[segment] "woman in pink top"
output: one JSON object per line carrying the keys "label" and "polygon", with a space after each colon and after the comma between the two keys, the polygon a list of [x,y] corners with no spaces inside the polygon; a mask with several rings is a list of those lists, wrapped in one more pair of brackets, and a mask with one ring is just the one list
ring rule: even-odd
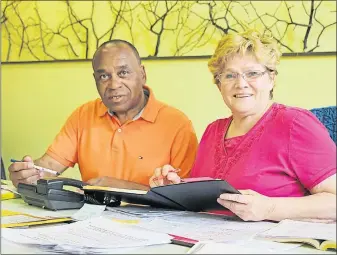
{"label": "woman in pink top", "polygon": [[[208,65],[213,77],[226,105],[231,109],[232,117],[217,120],[208,126],[200,142],[196,159],[190,177],[208,177],[224,179],[243,194],[222,194],[218,199],[218,203],[229,209],[244,220],[258,221],[262,220],[303,219],[309,218],[327,220],[336,220],[336,145],[330,137],[328,132],[318,119],[309,111],[272,102],[277,65],[281,56],[279,47],[274,39],[266,34],[262,35],[252,29],[240,34],[225,35],[219,43],[217,48]],[[181,182],[173,166],[167,165],[156,169],[150,180],[150,187]]]}

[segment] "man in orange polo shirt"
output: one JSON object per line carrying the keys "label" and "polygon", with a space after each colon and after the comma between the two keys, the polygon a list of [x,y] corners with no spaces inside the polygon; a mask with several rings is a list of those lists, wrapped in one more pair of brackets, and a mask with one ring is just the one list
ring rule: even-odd
{"label": "man in orange polo shirt", "polygon": [[[146,73],[136,49],[132,44],[122,40],[112,40],[101,45],[95,53],[92,63],[97,90],[101,98],[87,103],[81,106],[73,112],[47,151],[41,158],[35,160],[33,164],[55,170],[60,173],[78,163],[83,181],[93,185],[109,186],[118,188],[141,189],[148,189],[149,180],[155,168],[162,165],[169,164],[181,170],[180,177],[187,177],[193,164],[197,148],[197,139],[190,120],[180,111],[155,99],[152,90],[146,86]],[[34,169],[31,157],[25,156],[22,162],[17,162],[10,165],[9,170],[10,178],[16,187],[19,182],[28,183],[34,183],[48,173]]]}

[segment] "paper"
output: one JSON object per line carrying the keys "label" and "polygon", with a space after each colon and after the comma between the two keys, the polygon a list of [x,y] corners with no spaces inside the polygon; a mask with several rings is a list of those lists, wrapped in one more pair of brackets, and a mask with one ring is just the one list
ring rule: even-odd
{"label": "paper", "polygon": [[46,219],[34,217],[33,216],[19,215],[11,215],[9,216],[2,216],[1,219],[1,225],[13,224],[20,223],[31,222],[44,220]]}
{"label": "paper", "polygon": [[282,244],[273,242],[254,240],[249,240],[249,241],[234,243],[227,243],[205,242],[199,242],[192,247],[186,254],[278,254],[276,253],[282,254],[301,245],[296,244]]}
{"label": "paper", "polygon": [[20,197],[20,194],[18,193],[16,188],[12,185],[7,185],[1,184],[1,200],[4,200],[16,198]]}
{"label": "paper", "polygon": [[241,220],[232,219],[228,217],[224,217],[190,212],[182,215],[174,215],[160,218],[156,218],[151,221],[144,222],[140,222],[139,226],[143,228],[159,232],[163,232],[178,236],[201,241],[209,241],[224,242],[240,240],[247,240],[253,238],[256,234],[271,228],[276,225],[276,223],[268,222],[245,222]]}
{"label": "paper", "polygon": [[148,217],[159,217],[171,215],[175,215],[179,214],[179,215],[187,213],[185,212],[187,211],[182,211],[170,209],[156,208],[148,206],[128,205],[124,206],[116,207],[107,207],[107,210],[132,216],[143,218]]}
{"label": "paper", "polygon": [[43,217],[39,217],[34,215],[26,214],[19,212],[12,211],[8,210],[2,210],[1,213],[1,228],[18,227],[46,224],[56,223],[70,221],[71,219],[69,218],[57,218]]}
{"label": "paper", "polygon": [[320,223],[299,221],[289,220],[283,220],[274,227],[269,230],[259,234],[259,236],[263,237],[284,238],[304,238],[319,239],[336,241],[336,223]]}
{"label": "paper", "polygon": [[95,190],[110,191],[124,193],[129,193],[143,195],[147,193],[147,191],[145,190],[135,190],[127,189],[117,188],[101,186],[92,186],[88,185],[81,188],[84,190]]}
{"label": "paper", "polygon": [[101,216],[103,212],[106,208],[106,205],[101,205],[89,204],[85,203],[80,210],[79,210],[74,214],[72,216],[73,219],[78,221],[87,220],[92,218]]}
{"label": "paper", "polygon": [[1,233],[1,237],[22,244],[55,245],[80,247],[87,248],[98,248],[103,249],[132,247],[148,245],[170,243],[170,236],[166,234],[157,233],[138,228],[132,225],[126,225],[114,222],[104,218],[100,217],[94,219],[76,222],[68,225],[48,227],[40,229],[39,228],[29,229],[3,229]]}

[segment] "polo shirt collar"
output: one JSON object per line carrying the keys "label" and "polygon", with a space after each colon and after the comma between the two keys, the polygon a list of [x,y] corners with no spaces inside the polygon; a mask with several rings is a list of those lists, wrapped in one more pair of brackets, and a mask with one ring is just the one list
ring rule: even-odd
{"label": "polo shirt collar", "polygon": [[[161,102],[157,101],[154,95],[152,90],[147,86],[144,86],[144,93],[149,93],[149,96],[148,101],[144,108],[135,116],[133,120],[140,118],[142,118],[150,122],[154,122],[158,114],[160,109],[164,106]],[[109,113],[108,113],[108,109],[101,100],[100,108],[99,106],[98,112],[98,116],[102,117],[106,114],[111,114]]]}

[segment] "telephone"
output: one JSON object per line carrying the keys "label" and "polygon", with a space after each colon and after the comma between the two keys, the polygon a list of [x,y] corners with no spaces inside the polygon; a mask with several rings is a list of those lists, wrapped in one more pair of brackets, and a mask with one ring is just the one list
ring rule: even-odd
{"label": "telephone", "polygon": [[74,209],[81,208],[84,203],[84,195],[80,193],[62,189],[64,185],[73,186],[78,188],[82,188],[83,184],[81,181],[68,178],[47,178],[43,179],[39,179],[36,185],[30,184],[19,183],[17,189],[24,201],[30,205],[32,205],[52,210],[69,209]]}
{"label": "telephone", "polygon": [[74,209],[81,208],[85,203],[98,204],[104,204],[108,206],[116,206],[120,205],[120,200],[112,196],[99,194],[82,194],[75,192],[63,189],[64,186],[73,186],[78,188],[82,188],[86,184],[78,180],[72,179],[70,178],[53,177],[47,178],[39,179],[36,185],[30,184],[19,183],[17,189],[24,201],[30,205],[52,210],[70,209]]}

